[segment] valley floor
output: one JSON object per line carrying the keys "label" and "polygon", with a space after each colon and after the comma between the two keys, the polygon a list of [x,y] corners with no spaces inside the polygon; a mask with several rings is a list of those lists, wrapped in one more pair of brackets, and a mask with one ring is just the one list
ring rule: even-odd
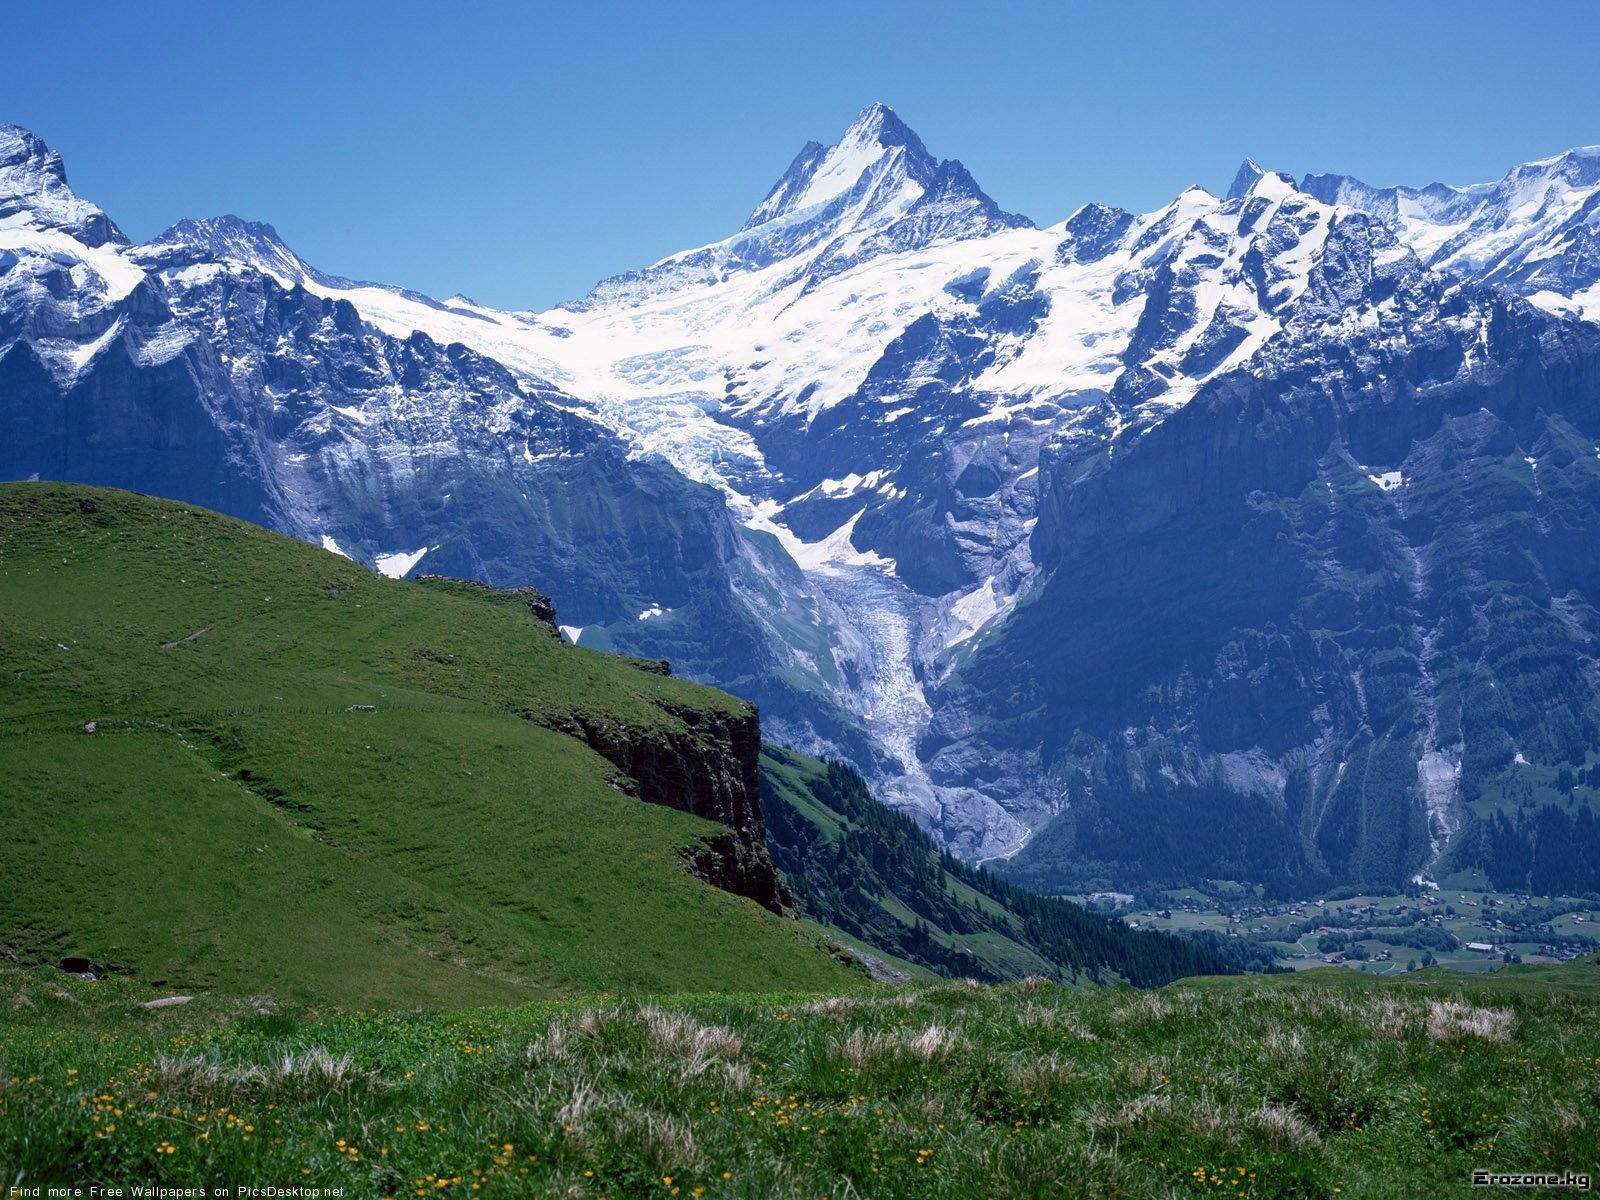
{"label": "valley floor", "polygon": [[1205,888],[1184,888],[1143,894],[1099,893],[1067,897],[1094,910],[1116,916],[1132,928],[1213,938],[1230,960],[1299,971],[1334,964],[1379,975],[1397,975],[1435,964],[1464,972],[1493,972],[1507,962],[1532,964],[1572,962],[1600,948],[1600,901],[1590,896],[1536,896],[1487,890],[1483,879],[1464,871],[1448,877],[1439,887],[1407,894],[1341,893],[1322,899],[1267,901],[1248,885],[1211,880]]}
{"label": "valley floor", "polygon": [[343,1196],[751,1197],[1083,1196],[1406,1197],[1469,1195],[1472,1171],[1592,1170],[1600,1153],[1600,960],[1568,964],[1506,968],[1490,977],[1433,969],[1390,982],[1347,971],[1187,980],[1155,992],[1061,988],[1036,980],[996,987],[921,984],[836,995],[690,996],[647,1001],[599,996],[445,1015],[389,1010],[280,1010],[267,1000],[212,997],[150,1008],[162,996],[126,979],[83,980],[51,969],[0,971],[0,1155],[8,1184],[184,1188],[321,1188]]}

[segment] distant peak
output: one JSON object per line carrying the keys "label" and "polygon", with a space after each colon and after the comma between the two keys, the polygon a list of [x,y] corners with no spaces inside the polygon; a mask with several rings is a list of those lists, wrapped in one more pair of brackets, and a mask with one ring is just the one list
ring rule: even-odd
{"label": "distant peak", "polygon": [[904,146],[923,156],[927,156],[927,151],[918,135],[888,106],[880,102],[874,102],[859,113],[840,140],[840,145],[853,140],[860,142],[873,142],[884,147]]}
{"label": "distant peak", "polygon": [[180,220],[153,240],[153,243],[226,243],[252,242],[287,249],[281,237],[272,225],[248,220],[232,214],[224,214],[216,217]]}
{"label": "distant peak", "polygon": [[21,215],[34,226],[64,230],[86,245],[126,244],[125,236],[98,207],[76,196],[71,190],[61,156],[30,131],[17,125],[0,124],[0,219]]}
{"label": "distant peak", "polygon": [[1001,210],[957,159],[935,160],[914,131],[887,105],[875,102],[860,111],[833,146],[809,140],[737,233],[726,239],[665,258],[647,269],[600,282],[586,299],[563,306],[577,312],[601,304],[627,304],[728,278],[732,272],[754,272],[782,266],[785,280],[805,279],[805,288],[881,255],[919,249],[935,243],[982,238],[1004,230],[1035,227],[1027,217]]}
{"label": "distant peak", "polygon": [[0,124],[0,171],[35,171],[48,176],[64,186],[67,182],[65,169],[60,156],[29,130],[17,125]]}
{"label": "distant peak", "polygon": [[1552,177],[1560,178],[1571,184],[1590,188],[1600,182],[1600,146],[1583,146],[1570,149],[1558,155],[1521,164],[1508,173],[1507,180]]}
{"label": "distant peak", "polygon": [[229,212],[218,216],[203,216],[199,218],[185,218],[155,238],[155,242],[212,242],[221,238],[233,238],[238,241],[244,238],[283,245],[283,238],[278,236],[278,230],[263,221],[250,221]]}
{"label": "distant peak", "polygon": [[1264,173],[1257,163],[1252,158],[1246,158],[1240,165],[1224,198],[1230,200],[1240,198],[1248,194]]}
{"label": "distant peak", "polygon": [[1600,145],[1574,147],[1552,156],[1526,162],[1513,169],[1513,174],[1517,171],[1536,170],[1542,168],[1565,165],[1571,163],[1600,159]]}
{"label": "distant peak", "polygon": [[166,268],[176,268],[204,262],[231,262],[244,264],[294,284],[316,274],[286,244],[272,225],[226,214],[217,217],[181,220],[139,249],[140,256]]}
{"label": "distant peak", "polygon": [[1284,173],[1267,171],[1250,158],[1246,158],[1241,164],[1224,198],[1225,201],[1239,199],[1261,190],[1264,186],[1281,185],[1293,190],[1298,186],[1292,177]]}
{"label": "distant peak", "polygon": [[880,102],[864,107],[833,146],[809,141],[745,224],[746,230],[806,208],[824,204],[850,191],[866,176],[875,172],[884,159],[898,152],[903,157],[903,171],[920,179],[931,178],[938,166],[916,133],[888,106]]}

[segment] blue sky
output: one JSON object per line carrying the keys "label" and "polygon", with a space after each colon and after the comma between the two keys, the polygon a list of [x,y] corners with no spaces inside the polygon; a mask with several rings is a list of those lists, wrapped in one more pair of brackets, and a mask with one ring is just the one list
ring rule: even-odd
{"label": "blue sky", "polygon": [[960,158],[1001,206],[1051,224],[1091,199],[1146,211],[1195,182],[1221,192],[1246,154],[1278,171],[1345,171],[1379,184],[1493,179],[1517,162],[1600,141],[1600,4],[1357,3],[1335,5],[1127,3],[682,3],[281,2],[259,5],[200,3],[24,5],[7,14],[0,119],[27,125],[64,154],[73,185],[141,240],[180,218],[229,212],[273,223],[302,256],[325,270],[513,308],[539,308],[585,292],[595,280],[733,232],[806,140],[833,141],[862,106],[879,99],[893,106],[938,156]]}

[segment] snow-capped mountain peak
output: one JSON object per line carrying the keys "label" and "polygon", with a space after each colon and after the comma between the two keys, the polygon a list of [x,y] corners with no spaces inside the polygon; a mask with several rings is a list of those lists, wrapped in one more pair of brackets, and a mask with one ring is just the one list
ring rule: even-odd
{"label": "snow-capped mountain peak", "polygon": [[1239,198],[1247,194],[1264,173],[1257,163],[1252,159],[1246,157],[1241,164],[1225,196],[1229,200]]}
{"label": "snow-capped mountain peak", "polygon": [[806,289],[851,267],[882,256],[1034,226],[1026,217],[1002,211],[958,160],[935,160],[916,133],[884,104],[864,108],[835,145],[808,142],[738,233],[730,238],[668,257],[647,268],[602,281],[586,299],[564,306],[577,311],[620,304],[631,305],[777,267],[766,288],[771,293],[798,282]]}
{"label": "snow-capped mountain peak", "polygon": [[1600,144],[1571,148],[1560,154],[1522,164],[1508,173],[1506,179],[1523,183],[1558,182],[1571,187],[1590,188],[1600,184]]}
{"label": "snow-capped mountain peak", "polygon": [[27,228],[64,231],[85,246],[96,248],[109,243],[125,245],[128,240],[100,208],[77,197],[69,185],[61,156],[31,132],[19,126],[0,123],[0,228]]}
{"label": "snow-capped mountain peak", "polygon": [[[832,145],[809,142],[739,233],[599,285],[586,301],[547,313],[508,313],[319,273],[267,226],[230,217],[184,222],[136,248],[68,189],[59,158],[25,131],[0,128],[0,390],[19,416],[0,445],[13,474],[87,472],[256,514],[384,567],[428,549],[425,568],[550,583],[587,643],[675,658],[693,676],[755,688],[777,735],[869,763],[888,795],[973,857],[1010,853],[1060,805],[1032,725],[992,722],[1026,735],[991,743],[978,703],[1023,694],[968,672],[1042,612],[1054,623],[1016,636],[1019,668],[1046,661],[1063,679],[1098,654],[1102,681],[1121,677],[1119,622],[1153,592],[1177,593],[1253,570],[1300,511],[1305,554],[1323,553],[1322,494],[1371,509],[1362,476],[1399,504],[1424,461],[1405,458],[1411,368],[1440,383],[1486,378],[1501,347],[1562,325],[1427,271],[1423,261],[1516,288],[1548,307],[1575,304],[1600,276],[1600,150],[1580,150],[1519,167],[1494,184],[1377,189],[1341,176],[1294,181],[1246,159],[1223,199],[1197,186],[1143,215],[1091,204],[1047,230],[1000,210],[957,160],[940,161],[890,108],[870,105]],[[1357,493],[1337,495],[1326,462],[1296,464],[1328,443],[1323,411],[1394,431],[1355,456]],[[1363,709],[1338,670],[1323,711]],[[1585,464],[1596,441],[1591,421],[1562,444]],[[1123,541],[1143,553],[1142,578],[1123,586]],[[1096,612],[1109,617],[1067,654],[1058,644]],[[1554,454],[1519,433],[1529,469],[1543,471]],[[1216,593],[1228,606],[1262,591],[1249,579]],[[625,525],[591,537],[593,512],[614,512]],[[1135,636],[1189,619],[1178,604]],[[1194,528],[1227,553],[1195,558]],[[1216,711],[1245,714],[1257,701],[1241,692]],[[160,465],[130,475],[128,445]],[[1257,486],[1291,488],[1256,510]],[[1343,591],[1317,614],[1342,621]],[[1243,675],[1212,673],[1217,697]],[[1324,558],[1289,563],[1311,575]]]}
{"label": "snow-capped mountain peak", "polygon": [[785,216],[821,205],[855,188],[867,174],[883,169],[886,160],[901,159],[900,172],[915,178],[930,176],[939,165],[928,153],[920,138],[887,106],[877,102],[864,109],[832,148],[809,141],[745,224],[742,231],[748,231]]}
{"label": "snow-capped mountain peak", "polygon": [[1468,281],[1494,283],[1523,295],[1548,311],[1594,319],[1600,316],[1600,146],[1587,146],[1516,166],[1498,181],[1462,186],[1435,183],[1424,187],[1373,187],[1347,175],[1307,175],[1301,188],[1324,201],[1358,208],[1385,223],[1429,266]]}
{"label": "snow-capped mountain peak", "polygon": [[251,266],[289,286],[316,278],[318,273],[290,249],[271,225],[246,220],[230,214],[212,218],[182,220],[136,250],[138,258],[154,269],[176,270],[204,263],[232,262]]}
{"label": "snow-capped mountain peak", "polygon": [[1282,173],[1267,171],[1250,158],[1246,158],[1241,164],[1224,198],[1230,200],[1240,199],[1250,195],[1271,191],[1276,194],[1283,189],[1296,190],[1296,185],[1292,177]]}

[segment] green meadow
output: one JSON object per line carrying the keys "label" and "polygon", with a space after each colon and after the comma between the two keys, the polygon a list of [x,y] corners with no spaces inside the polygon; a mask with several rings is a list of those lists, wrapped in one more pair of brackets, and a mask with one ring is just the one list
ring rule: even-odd
{"label": "green meadow", "polygon": [[1471,1170],[1592,1169],[1600,1157],[1600,965],[1592,961],[1460,977],[1436,969],[1393,982],[1343,971],[1182,981],[1159,990],[947,983],[812,993],[618,998],[605,993],[519,1006],[451,1012],[305,1009],[209,996],[171,1007],[145,1007],[155,992],[126,980],[83,981],[49,969],[0,971],[0,1155],[17,1183],[345,1188],[344,1196],[733,1197],[1389,1197],[1467,1196]]}
{"label": "green meadow", "polygon": [[451,581],[391,581],[329,552],[197,508],[75,485],[0,485],[0,861],[0,945],[26,964],[84,960],[98,969],[187,988],[328,1002],[452,1007],[515,1002],[585,991],[841,987],[857,976],[829,955],[817,931],[695,878],[686,859],[724,826],[619,791],[618,768],[566,730],[586,724],[663,756],[723,752],[712,731],[749,707],[715,690],[644,671],[631,659],[569,647],[515,595]]}

